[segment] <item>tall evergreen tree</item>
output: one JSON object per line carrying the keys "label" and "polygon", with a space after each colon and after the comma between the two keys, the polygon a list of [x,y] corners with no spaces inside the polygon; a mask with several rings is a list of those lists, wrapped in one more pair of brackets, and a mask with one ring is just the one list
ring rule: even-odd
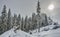
{"label": "tall evergreen tree", "polygon": [[12,25],[11,24],[11,12],[9,8],[8,15],[8,19],[7,24],[8,28],[7,26],[8,30],[11,29]]}
{"label": "tall evergreen tree", "polygon": [[6,5],[4,5],[1,17],[2,23],[1,21],[2,26],[1,24],[2,32],[5,32],[7,29],[7,14],[6,9]]}
{"label": "tall evergreen tree", "polygon": [[48,25],[47,15],[45,15],[45,24]]}
{"label": "tall evergreen tree", "polygon": [[23,18],[22,16],[21,25],[21,29],[22,31],[24,27],[23,26]]}
{"label": "tall evergreen tree", "polygon": [[7,14],[6,10],[6,6],[5,4],[2,12],[1,20],[2,18],[2,23],[4,23],[8,20],[6,20]]}
{"label": "tall evergreen tree", "polygon": [[19,27],[20,29],[21,27],[21,18],[20,13],[17,18],[17,24]]}
{"label": "tall evergreen tree", "polygon": [[32,30],[32,18],[30,17],[28,18],[29,30]]}
{"label": "tall evergreen tree", "polygon": [[13,26],[17,26],[17,16],[18,15],[14,14],[13,21]]}
{"label": "tall evergreen tree", "polygon": [[28,25],[28,16],[26,16],[25,19],[25,23],[24,27],[27,32],[28,27],[27,23]]}
{"label": "tall evergreen tree", "polygon": [[17,24],[20,25],[21,17],[19,13],[17,20]]}
{"label": "tall evergreen tree", "polygon": [[40,9],[40,4],[39,0],[38,0],[37,7],[37,22],[38,32],[40,32],[40,26],[41,24],[39,20],[40,20],[40,11],[41,7]]}
{"label": "tall evergreen tree", "polygon": [[32,23],[35,19],[35,15],[36,17],[35,13],[32,13]]}
{"label": "tall evergreen tree", "polygon": [[37,12],[38,16],[40,12],[41,7],[40,9],[40,4],[39,0],[38,0],[37,7]]}
{"label": "tall evergreen tree", "polygon": [[33,27],[31,28],[35,29],[37,24],[36,15],[34,12],[32,15],[32,25]]}

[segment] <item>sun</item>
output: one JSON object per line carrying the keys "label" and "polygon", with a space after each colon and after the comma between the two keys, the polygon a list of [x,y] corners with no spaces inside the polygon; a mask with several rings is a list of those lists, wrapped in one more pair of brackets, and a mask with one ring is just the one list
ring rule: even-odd
{"label": "sun", "polygon": [[53,10],[54,9],[54,5],[52,4],[51,3],[48,7],[49,10]]}

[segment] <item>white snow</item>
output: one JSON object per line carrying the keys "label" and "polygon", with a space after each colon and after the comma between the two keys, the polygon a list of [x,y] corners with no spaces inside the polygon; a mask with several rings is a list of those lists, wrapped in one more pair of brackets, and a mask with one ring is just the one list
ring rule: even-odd
{"label": "white snow", "polygon": [[14,33],[14,29],[12,29],[8,31],[1,35],[0,36],[1,37],[34,37],[32,36],[28,33],[24,32],[20,30],[18,30],[15,32]]}
{"label": "white snow", "polygon": [[[60,37],[60,28],[54,29],[52,29],[56,26],[60,26],[60,25],[50,25],[45,27],[39,28],[41,29],[40,32],[37,32],[38,29],[37,29],[33,31],[32,32],[32,36],[37,37]],[[47,31],[43,30],[45,29],[49,29]]]}
{"label": "white snow", "polygon": [[[7,31],[1,35],[0,36],[1,37],[60,37],[60,28],[54,29],[52,29],[56,26],[60,26],[60,25],[48,25],[48,26],[40,28],[41,30],[40,31],[42,32],[37,32],[38,29],[37,29],[33,31],[32,32],[31,30],[32,34],[30,34],[20,30],[18,30],[15,32],[14,33],[14,28],[8,31]],[[47,31],[43,30],[45,29],[49,29]]]}
{"label": "white snow", "polygon": [[1,35],[0,36],[1,37],[7,37],[13,34],[15,34],[14,31],[14,29],[12,29],[6,32]]}

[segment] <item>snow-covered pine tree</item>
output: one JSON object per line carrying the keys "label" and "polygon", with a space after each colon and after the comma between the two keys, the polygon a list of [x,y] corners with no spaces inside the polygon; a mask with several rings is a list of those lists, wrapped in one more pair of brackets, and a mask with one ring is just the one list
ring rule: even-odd
{"label": "snow-covered pine tree", "polygon": [[35,13],[32,13],[32,23],[35,19]]}
{"label": "snow-covered pine tree", "polygon": [[25,31],[28,31],[28,16],[26,16],[25,19],[25,23],[24,27]]}
{"label": "snow-covered pine tree", "polygon": [[24,30],[24,27],[23,24],[24,26],[23,22],[23,18],[22,16],[21,25],[21,30]]}
{"label": "snow-covered pine tree", "polygon": [[45,15],[45,24],[48,25],[48,22],[47,15]]}
{"label": "snow-covered pine tree", "polygon": [[7,14],[6,9],[6,5],[4,5],[1,17],[2,22],[1,23],[2,32],[5,32],[7,29]]}
{"label": "snow-covered pine tree", "polygon": [[12,28],[11,21],[11,12],[9,8],[8,15],[7,26],[8,30]]}
{"label": "snow-covered pine tree", "polygon": [[19,13],[17,20],[19,26],[20,25],[21,17]]}
{"label": "snow-covered pine tree", "polygon": [[37,23],[38,32],[40,32],[40,28],[41,22],[40,17],[41,19],[40,14],[41,7],[40,9],[40,4],[39,0],[38,0],[37,7],[37,17],[36,15],[37,19],[36,17]]}
{"label": "snow-covered pine tree", "polygon": [[18,15],[14,14],[13,21],[13,26],[17,26],[17,16]]}
{"label": "snow-covered pine tree", "polygon": [[35,13],[32,13],[32,23],[33,29],[35,29],[37,24],[36,15]]}
{"label": "snow-covered pine tree", "polygon": [[29,27],[28,25],[30,31],[31,29],[32,31],[32,18],[30,17],[29,16],[28,21]]}
{"label": "snow-covered pine tree", "polygon": [[32,13],[32,29],[34,29],[34,27],[33,27],[35,23],[35,13]]}
{"label": "snow-covered pine tree", "polygon": [[20,13],[17,18],[17,25],[19,26],[19,30],[21,27],[21,18]]}

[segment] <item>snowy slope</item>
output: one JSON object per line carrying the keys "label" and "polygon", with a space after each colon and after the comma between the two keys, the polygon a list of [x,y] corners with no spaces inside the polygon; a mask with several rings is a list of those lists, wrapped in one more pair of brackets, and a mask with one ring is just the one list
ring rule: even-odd
{"label": "snowy slope", "polygon": [[[50,25],[40,28],[40,32],[45,31],[51,30],[57,25]],[[38,29],[34,30],[31,32],[34,33],[38,32]]]}
{"label": "snowy slope", "polygon": [[[60,31],[60,25],[51,25],[41,28],[41,31],[40,29],[41,32],[37,32],[37,30],[35,30],[32,32],[32,36],[37,37],[60,37]],[[55,29],[52,29],[55,27],[58,26],[59,28]],[[47,31],[43,30],[46,29],[47,29]]]}
{"label": "snowy slope", "polygon": [[1,37],[8,37],[12,34],[16,34],[14,33],[14,29],[12,29],[6,32],[1,35],[0,36]]}
{"label": "snowy slope", "polygon": [[59,28],[55,30],[50,30],[46,32],[43,33],[42,31],[41,34],[43,37],[60,37],[60,28]]}
{"label": "snowy slope", "polygon": [[39,33],[35,33],[31,35],[35,37],[41,36],[39,37],[60,37],[60,28],[59,28],[55,30],[44,31]]}
{"label": "snowy slope", "polygon": [[29,34],[20,30],[18,30],[15,32],[14,33],[14,29],[12,29],[8,31],[1,35],[0,36],[1,37],[34,37]]}

